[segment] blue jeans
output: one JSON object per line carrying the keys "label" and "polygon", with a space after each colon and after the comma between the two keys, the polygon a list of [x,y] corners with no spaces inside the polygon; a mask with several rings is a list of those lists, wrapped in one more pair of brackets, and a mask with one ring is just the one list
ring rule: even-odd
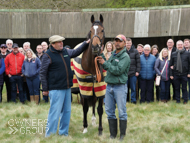
{"label": "blue jeans", "polygon": [[39,95],[40,91],[39,90],[39,86],[40,82],[39,75],[38,76],[32,77],[26,77],[26,80],[30,95],[30,96],[33,95]]}
{"label": "blue jeans", "polygon": [[174,79],[173,79],[175,87],[176,101],[178,103],[180,103],[180,85],[182,85],[182,91],[184,102],[187,102],[188,100],[188,98],[187,93],[188,95],[187,90],[187,83],[188,79],[187,75],[183,75],[179,76],[180,75],[174,75]]}
{"label": "blue jeans", "polygon": [[26,80],[26,77],[22,77],[25,78],[25,80],[23,82],[23,93],[24,99],[30,101],[30,96],[28,86]]}
{"label": "blue jeans", "polygon": [[108,117],[106,118],[111,119],[116,119],[115,111],[116,107],[116,102],[117,104],[119,115],[119,119],[122,120],[127,120],[126,104],[127,92],[127,84],[116,84],[118,85],[111,84],[107,84],[106,90],[105,101],[105,110]]}
{"label": "blue jeans", "polygon": [[58,90],[51,90],[49,91],[50,103],[50,107],[49,111],[47,124],[46,128],[46,132],[45,137],[47,137],[51,135],[49,134],[54,134],[57,132],[57,128],[59,119],[60,116],[59,133],[59,135],[63,135],[68,136],[69,127],[71,111],[71,89],[69,88],[70,89]]}
{"label": "blue jeans", "polygon": [[168,99],[170,95],[169,96],[170,86],[170,80],[166,81],[162,81],[161,79],[160,83],[160,87],[161,91],[160,96],[161,100],[168,100]]}
{"label": "blue jeans", "polygon": [[11,84],[11,100],[14,102],[16,102],[17,88],[16,83],[18,86],[19,92],[19,96],[20,102],[24,102],[23,87],[23,77],[22,77],[18,75],[14,75],[10,77],[9,80]]}
{"label": "blue jeans", "polygon": [[131,102],[136,102],[136,85],[137,77],[135,76],[131,76],[133,77],[128,77],[128,82],[127,80],[128,88],[128,95],[129,93],[129,87],[131,90]]}

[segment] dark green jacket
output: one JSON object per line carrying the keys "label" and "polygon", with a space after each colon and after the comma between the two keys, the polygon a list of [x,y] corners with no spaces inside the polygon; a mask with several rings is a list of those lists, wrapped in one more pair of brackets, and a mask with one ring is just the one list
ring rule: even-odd
{"label": "dark green jacket", "polygon": [[[109,84],[125,84],[127,82],[128,78],[128,72],[130,67],[130,63],[131,61],[129,56],[126,52],[126,48],[124,48],[124,49],[120,51],[117,55],[114,56],[114,54],[116,50],[112,52],[112,54],[108,61],[105,61],[103,65],[103,67],[107,72],[107,76],[105,78],[105,82]],[[101,57],[102,56],[105,60],[105,58],[102,53]]]}

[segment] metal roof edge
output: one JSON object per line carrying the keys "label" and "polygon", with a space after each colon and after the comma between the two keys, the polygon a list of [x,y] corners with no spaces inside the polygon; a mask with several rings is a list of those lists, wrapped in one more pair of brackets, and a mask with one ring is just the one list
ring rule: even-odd
{"label": "metal roof edge", "polygon": [[141,7],[127,8],[102,8],[92,9],[94,8],[90,9],[82,9],[82,12],[97,12],[102,11],[100,12],[105,11],[128,11],[143,10],[154,10],[169,9],[173,9],[186,8],[190,8],[190,5],[175,5],[173,6],[163,6],[149,7]]}

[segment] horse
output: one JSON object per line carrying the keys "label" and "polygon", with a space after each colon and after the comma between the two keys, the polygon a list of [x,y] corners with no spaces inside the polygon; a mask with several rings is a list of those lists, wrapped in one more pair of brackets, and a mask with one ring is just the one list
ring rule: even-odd
{"label": "horse", "polygon": [[[91,21],[92,25],[90,30],[87,36],[87,39],[91,38],[91,41],[88,47],[82,54],[75,58],[74,57],[73,64],[72,64],[77,80],[77,82],[74,78],[73,82],[74,84],[78,83],[80,91],[81,99],[81,103],[83,107],[83,126],[84,128],[83,133],[87,133],[88,122],[87,121],[87,113],[90,106],[92,106],[92,114],[93,112],[92,121],[92,125],[95,125],[96,118],[95,115],[95,108],[96,102],[98,99],[98,104],[97,111],[99,116],[99,120],[98,135],[102,135],[103,128],[102,125],[103,105],[103,99],[105,95],[106,89],[106,83],[104,82],[104,78],[106,75],[106,71],[104,70],[103,69],[99,63],[96,63],[97,67],[95,67],[95,59],[99,54],[100,56],[101,48],[103,47],[105,36],[103,24],[103,17],[104,16],[100,15],[100,21],[95,21],[94,16],[93,14],[91,17]],[[98,67],[100,70],[100,75],[97,76],[103,77],[97,83],[96,79],[97,75],[96,68]],[[74,48],[76,48],[80,45],[76,45],[78,46]]]}

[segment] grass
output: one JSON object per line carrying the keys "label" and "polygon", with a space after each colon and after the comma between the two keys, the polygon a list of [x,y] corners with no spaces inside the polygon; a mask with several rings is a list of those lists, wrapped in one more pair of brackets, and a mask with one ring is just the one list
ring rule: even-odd
{"label": "grass", "polygon": [[[88,129],[88,133],[84,134],[82,133],[83,129],[83,117],[82,106],[77,103],[77,99],[76,95],[73,95],[72,111],[71,116],[69,132],[69,137],[60,136],[57,134],[52,136],[48,138],[45,138],[45,122],[47,118],[49,109],[49,104],[42,103],[38,106],[33,103],[28,102],[24,105],[20,103],[15,104],[6,102],[6,98],[5,91],[3,91],[3,101],[0,105],[0,142],[13,142],[17,143],[26,142],[39,143],[52,142],[77,143],[81,142],[86,143],[96,143],[119,142],[119,131],[116,139],[112,140],[109,139],[109,131],[106,113],[104,111],[103,118],[103,128],[104,128],[102,136],[98,136],[98,115],[96,112],[97,124],[95,128],[91,124],[92,111],[90,107],[88,117],[89,126]],[[173,100],[165,104],[160,102],[156,102],[148,104],[139,104],[135,105],[133,104],[127,103],[128,122],[126,136],[123,142],[134,143],[179,143],[190,142],[190,103],[185,105],[181,104],[176,104]],[[10,127],[15,130],[12,134],[9,134],[11,131]],[[38,127],[36,132],[36,128],[31,127]],[[15,128],[19,130],[16,132]],[[116,114],[118,115],[117,109]]]}

